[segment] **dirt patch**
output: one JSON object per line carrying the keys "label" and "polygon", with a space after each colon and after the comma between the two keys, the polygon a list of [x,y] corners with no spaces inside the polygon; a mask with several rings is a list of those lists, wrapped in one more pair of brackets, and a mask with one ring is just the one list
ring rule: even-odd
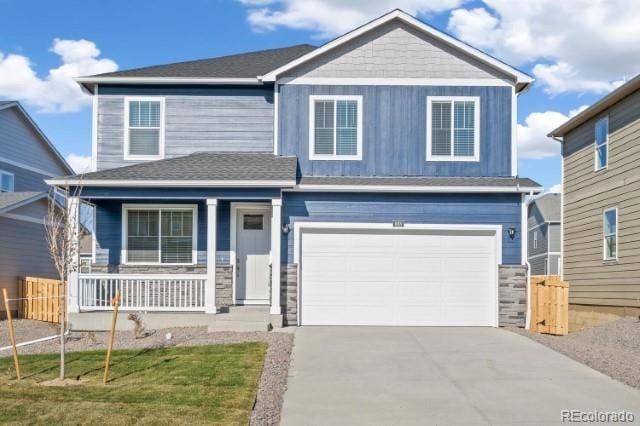
{"label": "dirt patch", "polygon": [[67,378],[62,380],[58,378],[56,379],[50,380],[39,383],[40,386],[51,387],[61,387],[76,386],[84,384],[87,380],[79,380]]}
{"label": "dirt patch", "polygon": [[640,322],[637,317],[627,317],[601,325],[585,329],[571,333],[566,336],[556,336],[533,333],[522,329],[510,328],[510,331],[526,336],[565,355],[630,386],[640,389],[640,336]]}

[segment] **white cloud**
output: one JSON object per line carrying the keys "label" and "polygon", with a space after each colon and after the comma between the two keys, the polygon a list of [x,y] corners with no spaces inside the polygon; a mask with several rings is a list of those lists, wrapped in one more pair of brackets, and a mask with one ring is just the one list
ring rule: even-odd
{"label": "white cloud", "polygon": [[556,193],[561,194],[562,192],[562,186],[559,182],[558,184],[553,185],[549,188],[548,192],[551,193]]}
{"label": "white cloud", "polygon": [[85,173],[91,171],[91,156],[84,156],[73,153],[66,156],[66,160],[74,171],[77,173]]}
{"label": "white cloud", "polygon": [[260,31],[269,31],[282,27],[312,31],[317,37],[326,38],[340,35],[394,9],[399,8],[413,15],[445,11],[459,6],[468,0],[382,0],[373,2],[369,0],[238,0],[249,7],[247,19],[254,29]]}
{"label": "white cloud", "polygon": [[60,56],[62,63],[59,67],[50,69],[46,77],[40,78],[36,73],[29,57],[17,54],[10,54],[6,55],[0,52],[0,97],[19,100],[37,107],[43,112],[74,112],[91,103],[90,97],[82,92],[78,84],[73,81],[74,77],[114,71],[118,68],[114,61],[104,58],[99,58],[100,51],[93,42],[86,40],[69,40],[55,39],[50,51]]}
{"label": "white cloud", "polygon": [[620,84],[622,78],[629,78],[640,72],[640,3],[636,0],[577,0],[569,1],[547,0],[520,0],[515,7],[513,0],[483,0],[485,7],[473,9],[458,9],[451,12],[448,29],[463,40],[479,48],[487,49],[505,61],[518,65],[539,62],[533,69],[533,73],[548,93],[583,92],[605,93]]}
{"label": "white cloud", "polygon": [[540,159],[555,156],[560,154],[560,143],[548,138],[547,134],[563,123],[583,110],[588,107],[585,105],[574,110],[570,111],[568,116],[556,111],[535,112],[528,115],[524,124],[517,124],[518,152],[519,159]]}

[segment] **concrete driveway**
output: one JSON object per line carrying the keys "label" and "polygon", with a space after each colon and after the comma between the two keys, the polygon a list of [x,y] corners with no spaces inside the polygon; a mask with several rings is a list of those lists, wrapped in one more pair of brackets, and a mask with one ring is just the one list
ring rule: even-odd
{"label": "concrete driveway", "polygon": [[404,425],[411,424],[470,425],[534,425],[561,424],[561,410],[604,411],[626,410],[635,413],[635,423],[640,423],[640,392],[616,381],[526,338],[502,329],[480,328],[313,327],[302,327],[297,330],[282,419],[284,425],[327,425],[364,424]]}

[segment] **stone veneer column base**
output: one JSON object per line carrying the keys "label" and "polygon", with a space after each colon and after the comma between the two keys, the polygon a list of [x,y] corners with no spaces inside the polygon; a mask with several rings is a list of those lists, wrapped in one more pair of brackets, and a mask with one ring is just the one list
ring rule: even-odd
{"label": "stone veneer column base", "polygon": [[215,277],[216,284],[216,307],[219,311],[221,308],[227,308],[233,305],[233,265],[217,265]]}
{"label": "stone veneer column base", "polygon": [[527,284],[528,274],[527,265],[499,265],[499,326],[510,326],[525,327],[526,323],[527,305]]}
{"label": "stone veneer column base", "polygon": [[297,325],[297,304],[298,300],[297,289],[297,279],[298,268],[297,264],[283,264],[281,270],[281,305],[284,325],[291,326]]}

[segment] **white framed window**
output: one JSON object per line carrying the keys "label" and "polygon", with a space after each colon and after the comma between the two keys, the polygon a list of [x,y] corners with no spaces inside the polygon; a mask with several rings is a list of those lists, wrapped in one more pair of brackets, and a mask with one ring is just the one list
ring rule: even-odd
{"label": "white framed window", "polygon": [[597,171],[606,168],[608,165],[608,117],[603,117],[598,120],[595,125],[595,141],[594,145],[595,151],[595,171]]}
{"label": "white framed window", "polygon": [[535,231],[533,233],[533,248],[536,249],[538,248],[538,233],[539,232]]}
{"label": "white framed window", "polygon": [[122,245],[123,249],[122,258],[123,263],[128,264],[189,265],[197,263],[197,205],[123,205],[122,224]]}
{"label": "white framed window", "polygon": [[330,95],[311,95],[309,110],[309,155],[311,160],[362,160],[362,136],[363,131],[362,120],[362,96]]}
{"label": "white framed window", "polygon": [[14,190],[14,174],[6,171],[0,170],[0,193],[9,192],[13,192]]}
{"label": "white framed window", "polygon": [[455,96],[451,97],[435,96],[428,96],[427,101],[427,110],[426,161],[479,161],[480,122],[480,108],[479,97],[471,97]]}
{"label": "white framed window", "polygon": [[165,110],[165,100],[161,97],[151,96],[153,97],[125,97],[125,103],[124,126],[125,130],[124,153],[125,160],[149,160],[162,159],[164,156],[164,132]]}
{"label": "white framed window", "polygon": [[79,269],[79,273],[82,274],[90,274],[92,271],[92,256],[90,255],[81,255],[80,258]]}
{"label": "white framed window", "polygon": [[618,257],[618,211],[617,207],[604,210],[603,215],[603,260],[616,260]]}

